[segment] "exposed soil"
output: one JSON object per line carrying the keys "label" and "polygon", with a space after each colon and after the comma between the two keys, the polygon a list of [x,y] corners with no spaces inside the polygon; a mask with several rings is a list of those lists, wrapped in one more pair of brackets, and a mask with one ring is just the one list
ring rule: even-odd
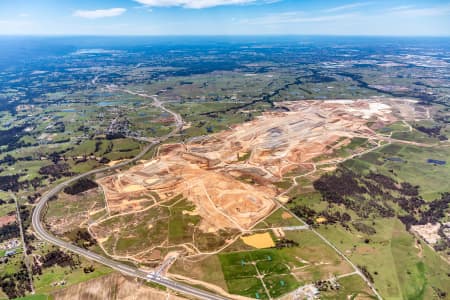
{"label": "exposed soil", "polygon": [[259,249],[270,248],[275,246],[275,244],[270,234],[271,233],[265,232],[267,233],[252,234],[254,235],[246,236],[242,236],[241,238],[245,244],[246,244],[255,248]]}
{"label": "exposed soil", "polygon": [[195,213],[202,217],[197,229],[206,233],[217,232],[223,228],[244,232],[273,211],[276,206],[273,200],[280,192],[280,188],[275,185],[285,176],[297,171],[308,172],[316,163],[333,165],[340,159],[333,155],[337,147],[345,146],[352,138],[359,137],[377,140],[390,138],[376,133],[369,125],[380,128],[402,119],[410,120],[423,117],[420,111],[415,109],[416,103],[407,100],[387,99],[311,101],[285,102],[278,105],[284,110],[266,113],[252,121],[234,126],[228,130],[213,135],[194,138],[183,144],[170,144],[161,146],[155,159],[140,164],[126,171],[97,180],[104,191],[111,215],[136,212],[152,205],[158,205],[180,194],[195,205]]}
{"label": "exposed soil", "polygon": [[77,284],[56,292],[52,294],[54,300],[101,300],[105,299],[112,300],[136,300],[140,299],[155,300],[165,299],[174,300],[180,300],[184,298],[170,294],[166,292],[155,289],[138,282],[134,279],[127,278],[119,274],[113,274],[105,276]]}
{"label": "exposed soil", "polygon": [[16,214],[12,214],[14,215],[1,216],[0,219],[0,227],[8,224],[13,223],[16,221]]}

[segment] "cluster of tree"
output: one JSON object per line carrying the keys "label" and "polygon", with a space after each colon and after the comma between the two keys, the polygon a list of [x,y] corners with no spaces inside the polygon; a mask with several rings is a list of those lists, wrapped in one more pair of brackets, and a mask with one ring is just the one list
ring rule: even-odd
{"label": "cluster of tree", "polygon": [[441,195],[441,198],[434,200],[428,204],[428,209],[423,211],[421,214],[419,222],[420,224],[433,223],[439,222],[441,220],[447,215],[449,211],[450,197],[450,191]]}
{"label": "cluster of tree", "polygon": [[438,233],[441,238],[433,247],[436,251],[444,251],[448,249],[450,249],[450,239],[445,232],[446,230],[450,230],[450,226],[448,225],[444,225],[439,228]]}
{"label": "cluster of tree", "polygon": [[445,193],[441,195],[441,198],[428,202],[425,201],[421,198],[412,198],[413,202],[409,203],[403,199],[399,204],[407,213],[404,215],[399,216],[399,218],[405,225],[409,229],[413,225],[421,225],[429,223],[435,223],[439,222],[448,214],[450,201],[450,193]]}
{"label": "cluster of tree", "polygon": [[0,176],[0,190],[17,192],[22,189],[26,189],[30,187],[32,187],[35,189],[41,186],[42,186],[42,181],[43,179],[39,177],[36,177],[30,180],[19,181],[20,177],[24,175],[25,174],[13,174],[15,175],[10,175]]}
{"label": "cluster of tree", "polygon": [[444,291],[436,287],[433,287],[433,291],[434,290],[436,295],[438,298],[439,299],[448,299],[447,297],[447,293]]}
{"label": "cluster of tree", "polygon": [[42,267],[44,268],[48,268],[57,265],[61,267],[69,267],[73,269],[79,265],[80,265],[80,261],[79,260],[75,260],[73,256],[68,254],[63,251],[57,249],[45,254],[42,258]]}
{"label": "cluster of tree", "polygon": [[13,223],[9,224],[7,224],[0,227],[0,242],[1,242],[14,238],[18,238],[20,235],[20,229],[18,225],[19,224]]}
{"label": "cluster of tree", "polygon": [[10,191],[17,192],[21,188],[21,184],[19,184],[19,179],[21,176],[21,174],[14,174],[16,175],[12,175],[0,176],[0,190],[7,191],[12,190]]}
{"label": "cluster of tree", "polygon": [[348,205],[346,197],[355,195],[356,194],[364,194],[369,191],[363,186],[359,184],[357,180],[358,176],[353,172],[347,169],[339,169],[334,173],[330,174],[326,174],[321,177],[313,183],[315,189],[320,192],[324,200],[332,203]]}
{"label": "cluster of tree", "polygon": [[6,200],[0,199],[0,205],[7,204],[13,204],[14,202],[14,200],[12,199]]}
{"label": "cluster of tree", "polygon": [[[291,209],[292,212],[296,215],[304,220],[307,224],[312,225],[315,223],[315,220],[317,216],[318,215],[316,211],[307,206],[303,205],[298,205]],[[293,200],[289,200],[288,205],[291,201]]]}
{"label": "cluster of tree", "polygon": [[9,299],[13,299],[21,297],[25,297],[26,293],[31,292],[31,288],[30,283],[28,272],[24,262],[20,262],[20,267],[18,271],[14,273],[10,274],[5,274],[0,277],[0,285],[3,292],[7,295]]}
{"label": "cluster of tree", "polygon": [[[347,212],[342,213],[338,211],[332,212],[328,210],[318,211],[320,212],[314,210],[307,206],[303,205],[298,205],[291,209],[294,214],[303,219],[307,224],[311,225],[315,225],[316,221],[319,217],[324,218],[323,224],[334,224],[339,223],[344,227],[348,228],[347,222],[351,221],[351,217]],[[292,203],[292,199],[290,199],[288,203]]]}
{"label": "cluster of tree", "polygon": [[125,135],[122,133],[110,133],[106,134],[106,136],[107,141],[108,140],[112,140],[116,139],[125,138]]}
{"label": "cluster of tree", "polygon": [[372,283],[374,283],[374,281],[373,277],[369,271],[368,271],[366,266],[357,265],[359,266],[357,266],[358,268],[365,277]]}
{"label": "cluster of tree", "polygon": [[23,205],[19,205],[19,212],[21,220],[22,228],[23,228],[25,245],[27,253],[30,254],[32,250],[36,249],[32,246],[32,242],[36,239],[33,233],[30,233],[29,229],[31,225],[32,220],[31,219],[31,210],[30,206]]}
{"label": "cluster of tree", "polygon": [[41,197],[41,194],[38,192],[36,192],[36,193],[28,195],[27,198],[27,199],[30,204],[34,204],[36,200],[40,197]]}
{"label": "cluster of tree", "polygon": [[32,274],[33,276],[37,275],[41,275],[43,274],[41,265],[36,256],[33,256],[34,263],[32,264],[31,268]]}
{"label": "cluster of tree", "polygon": [[320,291],[322,292],[331,291],[336,291],[340,289],[340,285],[334,280],[319,280],[315,282],[314,283],[315,287]]}
{"label": "cluster of tree", "polygon": [[279,249],[286,248],[296,247],[299,246],[298,242],[296,242],[296,241],[284,238],[277,240],[276,243],[275,248]]}
{"label": "cluster of tree", "polygon": [[96,240],[93,238],[87,230],[83,228],[84,229],[77,229],[75,233],[74,232],[75,237],[70,239],[74,241],[74,243],[80,247],[87,249],[97,244]]}
{"label": "cluster of tree", "polygon": [[[393,179],[382,174],[371,173],[364,176],[347,169],[341,167],[334,173],[324,175],[314,182],[314,186],[321,194],[323,199],[328,202],[334,204],[341,204],[348,208],[356,212],[359,217],[366,218],[371,214],[383,217],[393,217],[396,215],[395,210],[390,206],[394,203],[398,205],[404,211],[396,216],[409,228],[411,225],[418,224],[434,223],[438,222],[444,218],[450,203],[450,193],[441,194],[441,198],[428,202],[423,199],[419,196],[419,186],[414,186],[406,182],[398,183]],[[314,216],[312,212],[302,208],[301,213],[310,219]],[[368,230],[360,225],[354,226],[359,230]],[[328,216],[329,220],[334,220]]]}
{"label": "cluster of tree", "polygon": [[21,147],[22,143],[19,141],[22,137],[24,134],[24,129],[28,126],[26,125],[21,125],[21,126],[10,128],[12,129],[5,130],[1,130],[0,133],[0,145],[7,145],[7,149],[6,152],[8,152],[20,147]]}
{"label": "cluster of tree", "polygon": [[426,134],[430,137],[438,138],[440,141],[448,140],[448,137],[441,133],[442,126],[427,127],[423,126],[414,126],[415,129]]}
{"label": "cluster of tree", "polygon": [[90,179],[84,178],[82,178],[71,185],[65,188],[64,191],[66,194],[75,195],[97,187],[98,187],[98,184]]}
{"label": "cluster of tree", "polygon": [[58,121],[50,128],[46,130],[46,132],[51,133],[61,133],[65,132],[65,125],[62,121]]}
{"label": "cluster of tree", "polygon": [[8,164],[6,165],[11,166],[15,164],[17,160],[16,159],[16,158],[9,154],[8,154],[2,159],[0,159],[0,164]]}
{"label": "cluster of tree", "polygon": [[87,274],[90,273],[94,272],[95,270],[94,266],[92,265],[88,266],[90,267],[85,267],[83,268],[83,272]]}
{"label": "cluster of tree", "polygon": [[102,142],[98,140],[95,142],[95,148],[94,153],[96,153],[100,151],[100,146],[101,148]]}
{"label": "cluster of tree", "polygon": [[330,203],[343,204],[346,208],[354,210],[360,218],[366,218],[372,214],[384,217],[395,217],[395,210],[391,207],[392,203],[397,203],[403,210],[409,214],[413,214],[418,213],[420,208],[426,203],[419,195],[418,186],[413,186],[408,183],[398,183],[391,178],[382,174],[371,173],[364,176],[344,168],[340,168],[335,173],[325,175],[320,178],[314,183],[314,187],[320,192],[324,200]]}
{"label": "cluster of tree", "polygon": [[70,170],[70,166],[66,163],[57,163],[59,164],[54,164],[41,167],[39,170],[39,174],[44,175],[50,176],[56,179],[60,179],[64,176],[72,176],[73,174]]}
{"label": "cluster of tree", "polygon": [[352,224],[355,228],[357,230],[368,235],[372,235],[376,233],[376,230],[372,227],[368,225],[361,222],[353,222]]}

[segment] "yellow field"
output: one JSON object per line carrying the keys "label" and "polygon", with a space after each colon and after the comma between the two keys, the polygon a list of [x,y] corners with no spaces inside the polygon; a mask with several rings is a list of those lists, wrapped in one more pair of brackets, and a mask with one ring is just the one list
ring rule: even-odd
{"label": "yellow field", "polygon": [[251,236],[245,236],[241,237],[244,243],[250,246],[257,248],[257,249],[270,248],[275,246],[275,244],[271,236],[268,232],[265,233],[249,235]]}

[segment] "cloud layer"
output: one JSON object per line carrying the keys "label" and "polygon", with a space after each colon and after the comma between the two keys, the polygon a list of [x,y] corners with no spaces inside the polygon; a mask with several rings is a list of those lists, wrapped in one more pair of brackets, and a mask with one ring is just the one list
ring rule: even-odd
{"label": "cloud layer", "polygon": [[109,17],[113,17],[121,15],[126,12],[126,8],[112,8],[110,9],[89,10],[78,10],[73,13],[73,15],[78,17],[90,19],[95,19]]}
{"label": "cloud layer", "polygon": [[249,3],[256,2],[256,0],[134,0],[137,2],[144,5],[154,7],[173,7],[178,6],[186,8],[198,9],[211,7],[228,5],[245,4]]}
{"label": "cloud layer", "polygon": [[325,10],[327,12],[331,12],[346,11],[350,10],[367,6],[373,4],[373,2],[354,2],[356,3],[352,3],[340,6],[335,7]]}

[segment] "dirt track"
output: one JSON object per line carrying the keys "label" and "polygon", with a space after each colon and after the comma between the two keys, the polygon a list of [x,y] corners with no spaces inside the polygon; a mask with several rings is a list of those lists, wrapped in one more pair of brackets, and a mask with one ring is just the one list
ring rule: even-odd
{"label": "dirt track", "polygon": [[[391,99],[375,100],[309,101],[282,103],[289,111],[266,113],[252,121],[238,125],[229,130],[207,137],[195,138],[185,144],[173,144],[162,146],[156,159],[139,165],[119,174],[101,179],[99,183],[104,190],[110,211],[118,213],[140,210],[151,203],[160,202],[181,194],[196,205],[196,213],[203,217],[199,228],[205,232],[213,232],[223,228],[233,228],[244,231],[252,227],[257,221],[266,216],[276,207],[272,200],[279,190],[271,183],[279,181],[286,173],[296,170],[323,155],[332,153],[337,144],[344,138],[363,137],[374,139],[378,137],[373,128],[380,128],[399,119],[421,118],[420,113],[415,110],[413,102],[405,100],[400,101]],[[372,128],[367,126],[370,120]]]}

